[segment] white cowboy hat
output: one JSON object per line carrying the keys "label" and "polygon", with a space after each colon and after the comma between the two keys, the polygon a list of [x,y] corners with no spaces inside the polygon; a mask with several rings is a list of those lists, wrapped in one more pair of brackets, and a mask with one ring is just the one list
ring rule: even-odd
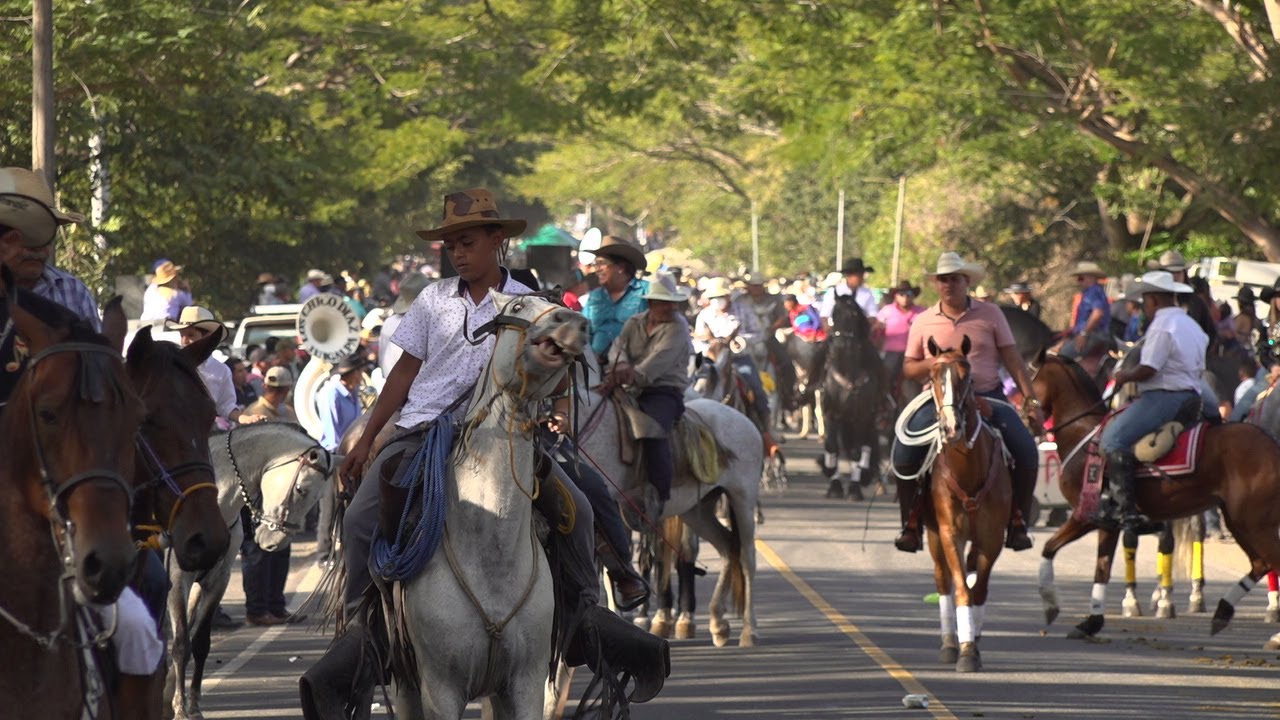
{"label": "white cowboy hat", "polygon": [[1185,258],[1178,250],[1168,250],[1160,255],[1158,263],[1160,269],[1172,272],[1182,271],[1186,269],[1187,265]]}
{"label": "white cowboy hat", "polygon": [[1078,261],[1069,274],[1075,276],[1087,275],[1102,278],[1107,277],[1107,274],[1096,262],[1090,261]]}
{"label": "white cowboy hat", "polygon": [[180,313],[179,320],[175,322],[167,319],[164,324],[165,330],[181,330],[194,327],[205,331],[209,333],[218,332],[225,336],[226,328],[214,315],[210,310],[201,306],[190,305],[183,308]]}
{"label": "white cowboy hat", "polygon": [[713,299],[721,297],[727,297],[731,295],[732,291],[731,285],[727,279],[723,277],[717,277],[709,279],[703,294],[706,299]]}
{"label": "white cowboy hat", "polygon": [[25,168],[9,167],[0,169],[0,224],[17,230],[22,233],[25,247],[41,247],[52,241],[59,226],[81,222],[85,219],[83,215],[58,209],[55,205],[53,195],[42,177]]}
{"label": "white cowboy hat", "polygon": [[659,270],[650,282],[648,292],[643,295],[643,299],[679,303],[687,302],[687,296],[683,294],[680,288],[676,283],[673,275],[668,272]]}
{"label": "white cowboy hat", "polygon": [[834,287],[844,280],[844,275],[838,271],[834,271],[827,274],[819,285],[819,289],[824,290]]}
{"label": "white cowboy hat", "polygon": [[957,252],[942,252],[938,259],[935,271],[925,273],[926,277],[932,277],[940,275],[961,274],[967,276],[972,284],[980,282],[985,276],[985,269],[981,265],[965,262]]}
{"label": "white cowboy hat", "polygon": [[1140,295],[1146,293],[1191,293],[1194,289],[1189,285],[1174,281],[1171,272],[1158,270],[1145,273],[1131,286],[1126,294],[1126,299],[1131,295]]}

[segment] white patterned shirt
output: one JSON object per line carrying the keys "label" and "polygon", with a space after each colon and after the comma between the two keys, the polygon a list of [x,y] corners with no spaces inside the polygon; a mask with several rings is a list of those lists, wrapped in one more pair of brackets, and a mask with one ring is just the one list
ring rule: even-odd
{"label": "white patterned shirt", "polygon": [[[406,353],[422,360],[422,365],[411,386],[397,425],[404,429],[434,420],[474,386],[490,357],[494,347],[494,337],[491,333],[475,339],[475,331],[495,317],[498,310],[488,292],[479,303],[473,303],[468,293],[463,290],[460,278],[454,277],[431,284],[420,293],[392,336],[391,341]],[[533,292],[530,288],[515,280],[503,268],[503,279],[497,291],[510,295],[521,295]]]}

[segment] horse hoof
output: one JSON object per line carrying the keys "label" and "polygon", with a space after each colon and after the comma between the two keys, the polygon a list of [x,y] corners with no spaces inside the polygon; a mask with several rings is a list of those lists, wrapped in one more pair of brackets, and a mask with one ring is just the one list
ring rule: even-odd
{"label": "horse hoof", "polygon": [[718,648],[724,647],[728,644],[730,637],[731,627],[728,622],[723,622],[719,624],[713,624],[711,631],[711,635],[714,646]]}
{"label": "horse hoof", "polygon": [[1188,612],[1197,614],[1207,612],[1203,597],[1202,595],[1192,595],[1188,602]]}
{"label": "horse hoof", "polygon": [[846,495],[848,499],[855,502],[864,500],[864,495],[860,486],[855,481],[850,481]]}
{"label": "horse hoof", "polygon": [[1052,625],[1060,614],[1060,609],[1055,606],[1051,607],[1046,607],[1044,612],[1046,625]]}
{"label": "horse hoof", "polygon": [[1280,608],[1267,608],[1265,616],[1265,622],[1270,623],[1280,623]]}
{"label": "horse hoof", "polygon": [[633,624],[637,627],[643,630],[648,631],[651,625],[651,618],[647,615],[637,615],[633,620]]}
{"label": "horse hoof", "polygon": [[1171,603],[1163,603],[1158,606],[1156,612],[1155,617],[1159,619],[1173,619],[1177,616],[1175,606]]}
{"label": "horse hoof", "polygon": [[826,493],[826,499],[842,499],[844,495],[843,487],[838,479],[832,479]]}
{"label": "horse hoof", "polygon": [[942,644],[939,654],[939,662],[942,664],[952,665],[957,663],[959,659],[959,644],[957,634],[945,634],[942,639]]}
{"label": "horse hoof", "polygon": [[1104,619],[1102,615],[1090,615],[1068,633],[1068,639],[1086,639],[1094,636],[1104,627]]}
{"label": "horse hoof", "polygon": [[670,621],[661,618],[657,618],[652,621],[649,629],[651,634],[663,638],[669,638],[671,635],[672,627]]}
{"label": "horse hoof", "polygon": [[977,672],[982,669],[980,653],[975,643],[962,643],[959,657],[956,663],[956,671],[962,673]]}
{"label": "horse hoof", "polygon": [[1122,604],[1122,616],[1126,618],[1143,617],[1141,605],[1135,600],[1126,599]]}
{"label": "horse hoof", "polygon": [[1271,651],[1280,650],[1280,633],[1272,636],[1264,646],[1264,650]]}
{"label": "horse hoof", "polygon": [[696,626],[692,621],[682,619],[677,621],[675,626],[674,639],[681,640],[692,639],[696,637]]}
{"label": "horse hoof", "polygon": [[1220,599],[1218,605],[1211,623],[1211,635],[1215,635],[1227,627],[1234,615],[1235,610],[1233,606],[1224,599]]}
{"label": "horse hoof", "polygon": [[757,643],[754,634],[750,634],[744,632],[740,639],[739,648],[751,648],[755,647]]}

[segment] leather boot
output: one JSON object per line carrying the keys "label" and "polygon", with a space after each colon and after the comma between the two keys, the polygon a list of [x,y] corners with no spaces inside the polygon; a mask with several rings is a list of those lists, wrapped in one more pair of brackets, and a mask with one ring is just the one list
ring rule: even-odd
{"label": "leather boot", "polygon": [[570,666],[586,664],[598,675],[610,675],[617,681],[628,675],[634,679],[635,685],[629,696],[630,702],[640,703],[647,702],[660,692],[670,671],[669,646],[666,640],[650,634],[599,605],[593,605],[584,613],[577,633],[566,649],[564,660]]}
{"label": "leather boot", "polygon": [[[1108,456],[1108,476],[1113,485],[1113,496],[1116,502],[1121,524],[1126,529],[1135,531],[1141,527],[1150,524],[1150,519],[1138,511],[1136,503],[1136,482],[1135,473],[1137,461],[1131,451],[1112,451]],[[1115,468],[1114,474],[1110,468]]]}
{"label": "leather boot", "polygon": [[919,518],[922,501],[922,496],[920,492],[920,484],[917,480],[898,478],[898,501],[903,529],[894,541],[895,547],[900,551],[914,553],[920,550],[922,545],[919,527]]}
{"label": "leather boot", "polygon": [[1029,515],[1034,492],[1034,483],[1014,483],[1013,492],[1013,506],[1009,526],[1007,530],[1005,547],[1017,551],[1029,550],[1033,545],[1025,520]]}
{"label": "leather boot", "polygon": [[650,588],[644,579],[635,569],[629,557],[623,558],[620,553],[598,532],[596,538],[597,555],[607,571],[614,588],[614,598],[619,610],[625,611],[634,609],[647,601],[650,594]]}
{"label": "leather boot", "polygon": [[322,657],[299,680],[301,706],[305,720],[368,720],[371,715],[371,708],[378,672],[373,654],[366,645],[370,639],[363,625],[354,624],[342,635],[337,638]]}

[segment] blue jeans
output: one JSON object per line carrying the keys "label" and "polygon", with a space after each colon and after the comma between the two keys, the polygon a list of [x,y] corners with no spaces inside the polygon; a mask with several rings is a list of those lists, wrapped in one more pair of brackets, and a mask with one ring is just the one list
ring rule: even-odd
{"label": "blue jeans", "polygon": [[[630,534],[622,520],[617,502],[609,492],[605,478],[585,459],[580,457],[576,460],[556,461],[586,498],[593,511],[596,529],[606,538],[620,558],[630,558]],[[571,440],[566,438],[564,452],[567,457],[574,458],[578,453]]]}
{"label": "blue jeans", "polygon": [[[644,413],[655,420],[665,430],[670,432],[684,412],[683,394],[680,390],[670,387],[652,387],[642,391],[637,398],[637,404]],[[674,473],[674,459],[669,438],[646,438],[641,441],[650,482],[654,485],[661,500],[665,501],[669,499]]]}
{"label": "blue jeans", "polygon": [[768,398],[764,390],[756,364],[748,353],[735,354],[732,360],[736,373],[746,382],[754,396],[753,403],[754,412],[758,415],[762,430],[767,429],[769,423],[770,411]]}
{"label": "blue jeans", "polygon": [[[992,417],[987,421],[999,431],[1014,460],[1012,475],[1016,498],[1027,497],[1029,492],[1033,491],[1038,471],[1038,449],[1034,439],[1017,413],[997,389],[978,395],[1002,402],[992,403]],[[910,476],[918,471],[928,451],[927,446],[908,446],[900,444],[895,439],[892,455],[895,471],[902,475]],[[931,401],[921,406],[908,422],[908,429],[918,432],[936,422],[936,406]]]}
{"label": "blue jeans", "polygon": [[241,520],[245,528],[245,532],[241,547],[242,565],[242,582],[245,599],[246,616],[263,616],[269,614],[280,616],[287,615],[284,592],[289,571],[291,546],[287,545],[274,551],[265,551],[255,542],[252,521],[246,508],[242,508]]}
{"label": "blue jeans", "polygon": [[1144,436],[1156,430],[1162,425],[1175,417],[1185,402],[1198,397],[1198,393],[1192,390],[1183,391],[1150,390],[1142,392],[1139,398],[1124,411],[1113,417],[1102,431],[1100,442],[1100,449],[1104,454],[1119,450],[1131,451],[1134,444]]}

